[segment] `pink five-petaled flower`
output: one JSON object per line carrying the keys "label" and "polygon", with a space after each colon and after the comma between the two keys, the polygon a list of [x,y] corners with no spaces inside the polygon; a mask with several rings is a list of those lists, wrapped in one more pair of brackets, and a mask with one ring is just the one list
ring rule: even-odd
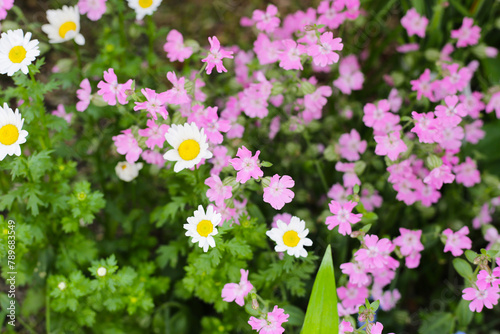
{"label": "pink five-petaled flower", "polygon": [[471,46],[477,44],[480,37],[481,28],[478,26],[473,26],[474,22],[472,18],[464,17],[463,20],[462,25],[459,29],[451,31],[451,37],[458,39],[457,43],[457,47],[465,47],[469,45]]}
{"label": "pink five-petaled flower", "polygon": [[447,165],[444,164],[435,168],[424,178],[423,182],[432,186],[436,189],[441,189],[443,183],[452,183],[456,177],[451,172],[451,168]]}
{"label": "pink five-petaled flower", "polygon": [[257,29],[264,32],[271,33],[280,25],[280,19],[276,16],[278,13],[278,8],[270,3],[267,7],[265,12],[261,10],[254,10],[252,17],[253,22],[256,24]]}
{"label": "pink five-petaled flower", "polygon": [[391,258],[387,255],[394,250],[394,246],[389,239],[383,238],[379,240],[378,236],[374,235],[365,235],[363,243],[364,248],[359,249],[354,255],[355,260],[363,263],[368,268],[385,268],[389,262],[388,258]]}
{"label": "pink five-petaled flower", "polygon": [[171,29],[166,38],[166,42],[163,47],[165,52],[166,52],[167,56],[171,62],[176,61],[182,62],[191,56],[193,52],[192,48],[188,46],[185,46],[182,34],[178,31],[174,29]]}
{"label": "pink five-petaled flower", "polygon": [[271,179],[268,187],[264,188],[263,200],[271,205],[274,209],[279,210],[287,203],[291,202],[294,197],[294,192],[288,188],[292,188],[295,184],[294,180],[290,176],[286,175],[281,177],[276,173]]}
{"label": "pink five-petaled flower", "polygon": [[156,113],[159,113],[165,120],[168,115],[165,105],[167,101],[167,92],[165,92],[158,94],[154,90],[147,88],[141,90],[142,94],[146,97],[147,101],[143,102],[135,102],[134,111],[143,110],[147,110],[150,114],[153,119],[157,121],[157,117]]}
{"label": "pink five-petaled flower", "polygon": [[402,255],[406,257],[405,263],[408,268],[415,268],[419,266],[420,260],[420,253],[424,248],[420,240],[422,232],[422,230],[418,230],[414,231],[403,228],[400,228],[400,234],[402,234],[393,240],[394,245],[399,246]]}
{"label": "pink five-petaled flower", "polygon": [[72,122],[71,121],[73,114],[69,113],[66,113],[65,108],[63,104],[59,104],[57,107],[57,109],[53,111],[52,112],[51,114],[59,117],[64,119],[68,124]]}
{"label": "pink five-petaled flower", "polygon": [[210,201],[213,201],[218,206],[224,205],[224,200],[232,197],[232,187],[228,185],[229,186],[225,186],[218,175],[213,175],[205,180],[205,184],[211,188],[207,190],[206,194]]}
{"label": "pink five-petaled flower", "polygon": [[147,123],[147,129],[138,129],[138,134],[143,137],[147,137],[148,138],[145,143],[148,148],[152,150],[157,146],[162,149],[165,141],[165,133],[167,133],[170,125],[163,124],[159,124],[161,125],[156,124],[154,120],[148,118]]}
{"label": "pink five-petaled flower", "polygon": [[345,235],[350,234],[352,231],[351,224],[355,224],[361,220],[362,214],[356,214],[352,213],[353,208],[359,203],[351,201],[341,204],[332,200],[329,205],[330,210],[334,215],[326,218],[326,225],[328,225],[328,229],[331,230],[338,225],[340,234]]}
{"label": "pink five-petaled flower", "polygon": [[478,288],[483,290],[487,288],[492,286],[494,287],[498,287],[500,283],[500,278],[496,276],[494,272],[490,274],[488,271],[484,270],[480,270],[479,274],[477,275],[477,279],[476,284]]}
{"label": "pink five-petaled flower", "polygon": [[495,109],[496,117],[500,119],[500,91],[495,93],[491,96],[491,98],[486,107],[486,113],[491,113]]}
{"label": "pink five-petaled flower", "polygon": [[258,319],[252,316],[248,322],[254,330],[261,334],[282,334],[285,330],[282,326],[283,323],[288,321],[289,315],[284,313],[284,309],[278,308],[278,306],[274,306],[273,311],[268,313],[265,319]]}
{"label": "pink five-petaled flower", "polygon": [[117,152],[123,155],[127,155],[125,157],[128,162],[132,164],[138,160],[142,150],[139,146],[137,141],[132,133],[132,129],[122,130],[122,134],[112,137],[114,143],[117,148]]}
{"label": "pink five-petaled flower", "polygon": [[422,38],[426,37],[425,36],[425,31],[428,24],[428,19],[424,16],[419,15],[415,8],[411,8],[411,9],[407,11],[405,15],[401,20],[401,25],[407,30],[408,36],[416,35]]}
{"label": "pink five-petaled flower", "polygon": [[183,104],[188,103],[190,99],[185,88],[185,78],[181,77],[177,79],[175,72],[171,71],[166,74],[168,80],[172,83],[173,87],[172,89],[168,90],[166,95],[167,103],[175,105]]}
{"label": "pink five-petaled flower", "polygon": [[387,135],[379,136],[375,136],[374,138],[377,143],[377,145],[374,152],[378,155],[384,156],[386,155],[390,160],[394,161],[398,159],[399,154],[405,152],[407,149],[407,147],[403,140],[400,137],[400,131],[394,131]]}
{"label": "pink five-petaled flower", "polygon": [[455,172],[456,176],[456,182],[462,184],[466,187],[471,187],[481,181],[480,173],[477,169],[476,162],[469,157],[466,157],[466,161],[463,163],[454,167],[453,171]]}
{"label": "pink five-petaled flower", "polygon": [[339,151],[341,156],[346,159],[350,161],[356,161],[360,159],[360,154],[363,154],[365,151],[367,146],[367,142],[361,139],[359,133],[353,128],[350,133],[346,133],[341,135],[339,139],[339,147],[340,145]]}
{"label": "pink five-petaled flower", "polygon": [[236,181],[243,184],[251,178],[258,179],[263,176],[263,172],[260,167],[258,157],[261,151],[257,151],[253,157],[252,152],[243,145],[240,149],[239,147],[236,156],[239,158],[234,158],[229,160],[229,162],[237,172]]}
{"label": "pink five-petaled flower", "polygon": [[338,334],[343,334],[351,332],[355,331],[354,330],[350,322],[343,320],[339,325],[339,330]]}
{"label": "pink five-petaled flower", "polygon": [[0,6],[0,20],[1,20],[5,19],[7,15],[7,11],[11,9],[12,8],[14,4],[14,0],[3,0],[1,5]]}
{"label": "pink five-petaled flower", "polygon": [[202,62],[207,62],[206,72],[209,76],[215,66],[218,73],[227,72],[227,70],[223,64],[222,59],[226,58],[233,59],[233,51],[226,51],[221,48],[220,43],[216,36],[208,38],[209,42],[211,46],[210,51],[206,58],[202,59]]}
{"label": "pink five-petaled flower", "polygon": [[98,92],[109,105],[114,106],[117,102],[123,105],[127,104],[127,95],[126,91],[131,89],[132,83],[132,79],[129,79],[126,83],[122,84],[118,84],[117,77],[115,73],[113,68],[109,68],[108,71],[104,71],[104,81],[100,81],[97,86],[99,88]]}
{"label": "pink five-petaled flower", "polygon": [[286,70],[293,70],[291,69],[299,70],[303,70],[303,65],[302,67],[300,55],[305,54],[306,50],[305,46],[301,44],[297,44],[294,40],[290,39],[286,39],[282,40],[283,50],[279,55],[279,59],[280,61],[279,66]]}
{"label": "pink five-petaled flower", "polygon": [[436,129],[437,124],[434,116],[435,116],[433,112],[424,113],[420,114],[414,111],[413,110],[412,117],[415,122],[415,127],[411,128],[411,132],[416,133],[420,142],[423,143],[433,143],[435,142],[437,127]]}
{"label": "pink five-petaled flower", "polygon": [[465,226],[455,233],[449,228],[443,231],[442,234],[446,236],[446,241],[444,249],[444,253],[450,251],[454,257],[459,256],[463,254],[463,249],[471,249],[472,245],[471,239],[467,237],[469,230],[467,226]]}
{"label": "pink five-petaled flower", "polygon": [[106,11],[106,1],[108,0],[79,0],[78,5],[80,15],[81,14],[87,14],[87,16],[90,20],[95,21],[99,20]]}
{"label": "pink five-petaled flower", "polygon": [[469,305],[469,309],[473,312],[482,312],[483,306],[489,309],[493,309],[493,305],[497,304],[500,297],[498,285],[494,287],[489,287],[485,289],[482,289],[470,287],[463,290],[463,299],[471,301]]}
{"label": "pink five-petaled flower", "polygon": [[338,53],[332,51],[339,51],[343,49],[342,39],[338,37],[334,39],[332,32],[324,32],[320,37],[318,44],[315,44],[308,47],[307,51],[308,55],[313,58],[313,63],[318,66],[323,67],[330,65],[339,61],[339,57]]}
{"label": "pink five-petaled flower", "polygon": [[250,292],[253,288],[253,286],[248,280],[248,276],[249,272],[248,270],[240,269],[241,277],[239,284],[235,283],[228,283],[223,287],[221,296],[225,302],[230,302],[235,301],[239,306],[244,306],[244,299]]}
{"label": "pink five-petaled flower", "polygon": [[80,101],[76,103],[76,110],[80,112],[81,112],[85,111],[88,107],[90,103],[91,99],[91,87],[90,83],[88,79],[84,79],[80,84],[80,89],[78,89],[76,93],[79,100]]}

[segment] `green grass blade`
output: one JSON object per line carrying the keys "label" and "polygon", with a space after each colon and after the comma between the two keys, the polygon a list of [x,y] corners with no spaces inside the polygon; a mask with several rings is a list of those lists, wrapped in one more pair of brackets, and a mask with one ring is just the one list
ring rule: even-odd
{"label": "green grass blade", "polygon": [[317,274],[309,301],[301,334],[338,334],[339,319],[337,308],[337,296],[331,248],[329,244],[326,251]]}

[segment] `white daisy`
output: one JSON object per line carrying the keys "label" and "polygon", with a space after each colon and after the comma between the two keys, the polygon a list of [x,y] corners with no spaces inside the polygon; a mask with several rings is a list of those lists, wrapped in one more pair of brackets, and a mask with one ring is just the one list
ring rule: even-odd
{"label": "white daisy", "polygon": [[206,213],[200,204],[198,208],[194,213],[194,216],[187,218],[188,224],[184,224],[183,226],[187,231],[184,235],[192,237],[192,243],[199,243],[199,247],[203,248],[204,252],[208,251],[209,247],[215,247],[215,241],[213,236],[219,233],[216,227],[221,221],[221,214],[217,213],[212,205],[208,206]]}
{"label": "white daisy", "polygon": [[128,0],[128,4],[130,8],[134,9],[136,13],[136,18],[137,20],[141,20],[143,19],[145,15],[151,15],[156,11],[162,0]]}
{"label": "white daisy", "polygon": [[126,161],[122,161],[124,162],[119,162],[115,168],[115,171],[118,177],[119,178],[124,181],[129,182],[136,178],[138,175],[143,166],[143,164],[139,162],[140,163],[134,163],[132,164]]}
{"label": "white daisy", "polygon": [[308,253],[304,248],[304,246],[312,246],[312,241],[308,238],[305,237],[309,234],[309,230],[305,228],[305,222],[299,218],[294,216],[288,225],[279,219],[277,222],[277,228],[273,228],[265,233],[275,242],[276,242],[275,251],[280,252],[287,251],[288,255],[297,257],[307,257]]}
{"label": "white daisy", "polygon": [[166,140],[173,148],[164,154],[164,159],[170,161],[176,161],[174,168],[175,173],[187,168],[191,168],[198,164],[203,159],[208,159],[212,157],[212,153],[208,149],[207,137],[206,136],[203,129],[200,131],[195,123],[186,123],[183,125],[179,125],[173,124],[165,135]]}
{"label": "white daisy", "polygon": [[0,106],[0,161],[4,159],[6,155],[13,155],[20,156],[21,152],[20,144],[26,143],[26,137],[29,133],[25,130],[21,130],[25,119],[22,119],[18,109],[14,112],[5,102],[2,109]]}
{"label": "white daisy", "polygon": [[73,39],[78,45],[85,45],[85,39],[81,33],[80,35],[80,14],[77,6],[69,7],[65,5],[60,9],[47,11],[47,19],[49,23],[42,26],[42,30],[48,35],[50,43],[61,43]]}
{"label": "white daisy", "polygon": [[38,40],[30,40],[32,35],[31,32],[27,32],[25,36],[21,29],[10,30],[1,34],[0,43],[0,73],[11,76],[16,72],[20,70],[25,74],[28,74],[28,65],[30,65],[40,53],[38,46]]}

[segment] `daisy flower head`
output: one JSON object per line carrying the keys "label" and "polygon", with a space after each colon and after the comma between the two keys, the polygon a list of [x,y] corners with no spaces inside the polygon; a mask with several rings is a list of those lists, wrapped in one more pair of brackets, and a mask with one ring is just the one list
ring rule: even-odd
{"label": "daisy flower head", "polygon": [[307,252],[303,247],[312,245],[311,239],[307,238],[309,231],[305,226],[305,222],[299,218],[295,216],[291,218],[289,225],[280,220],[277,221],[277,227],[265,232],[272,240],[276,242],[275,251],[278,252],[287,252],[289,256],[302,257],[307,257]]}
{"label": "daisy flower head", "polygon": [[38,40],[31,40],[32,33],[28,31],[25,35],[21,29],[9,30],[1,34],[0,43],[0,73],[11,76],[16,72],[20,70],[25,74],[28,74],[28,65],[30,65],[40,53],[38,46]]}
{"label": "daisy flower head", "polygon": [[187,218],[188,224],[184,224],[183,226],[186,231],[185,235],[191,237],[193,243],[199,243],[199,247],[203,249],[206,253],[210,247],[215,247],[215,241],[213,236],[219,233],[216,227],[221,223],[221,214],[217,213],[212,205],[209,205],[206,211],[203,208],[203,206],[199,205],[197,210],[194,212],[194,216]]}
{"label": "daisy flower head", "polygon": [[128,2],[129,7],[135,10],[136,14],[136,20],[141,20],[147,15],[151,15],[156,11],[160,4],[161,4],[162,0],[127,0]]}
{"label": "daisy flower head", "polygon": [[127,161],[122,161],[117,164],[115,168],[115,171],[119,179],[120,179],[126,182],[130,182],[138,176],[139,172],[143,167],[143,163],[131,163]]}
{"label": "daisy flower head", "polygon": [[73,39],[79,45],[85,45],[85,39],[81,33],[80,35],[80,14],[77,6],[69,7],[65,5],[62,9],[50,10],[47,11],[47,19],[49,23],[42,26],[42,30],[48,35],[49,41],[51,44],[60,43]]}
{"label": "daisy flower head", "polygon": [[0,106],[0,162],[4,159],[6,155],[13,155],[20,156],[21,152],[20,144],[26,143],[26,137],[29,133],[25,130],[21,130],[25,119],[22,119],[18,109],[14,112],[5,102],[1,108]]}
{"label": "daisy flower head", "polygon": [[182,125],[173,124],[165,135],[165,139],[174,148],[164,153],[164,160],[177,162],[174,167],[174,171],[178,172],[186,168],[191,168],[198,164],[203,159],[207,159],[212,158],[212,154],[208,149],[207,137],[206,136],[203,129],[200,130],[194,122],[192,123],[186,123]]}

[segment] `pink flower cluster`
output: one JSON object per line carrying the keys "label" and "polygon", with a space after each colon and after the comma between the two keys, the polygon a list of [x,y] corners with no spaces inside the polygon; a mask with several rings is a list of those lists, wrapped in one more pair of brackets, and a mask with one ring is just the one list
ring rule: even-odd
{"label": "pink flower cluster", "polygon": [[462,299],[470,301],[469,308],[472,312],[481,312],[484,306],[485,307],[492,310],[493,305],[497,305],[500,298],[500,258],[496,258],[496,263],[497,267],[493,270],[488,267],[479,271],[476,282],[473,287],[464,288]]}

